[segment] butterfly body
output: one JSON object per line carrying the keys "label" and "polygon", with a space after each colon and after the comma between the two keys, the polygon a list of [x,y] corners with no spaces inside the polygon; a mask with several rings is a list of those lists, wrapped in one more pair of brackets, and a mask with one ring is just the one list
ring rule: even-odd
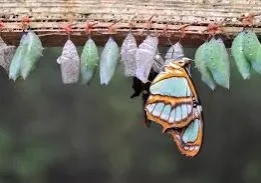
{"label": "butterfly body", "polygon": [[169,62],[165,67],[165,70],[161,72],[156,77],[151,84],[150,89],[150,95],[145,105],[146,116],[149,120],[161,125],[163,129],[163,132],[169,133],[173,138],[181,153],[187,156],[195,156],[199,151],[202,141],[203,132],[202,111],[201,105],[198,96],[191,78],[188,71],[189,63],[189,59],[185,58],[182,58],[177,60]]}

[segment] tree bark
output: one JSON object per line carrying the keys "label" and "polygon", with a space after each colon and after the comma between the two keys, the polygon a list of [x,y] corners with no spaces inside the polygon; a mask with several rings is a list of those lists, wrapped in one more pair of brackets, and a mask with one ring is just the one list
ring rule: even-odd
{"label": "tree bark", "polygon": [[[1,34],[4,40],[9,44],[14,45],[18,45],[22,32],[21,19],[28,15],[31,19],[30,27],[40,36],[44,46],[62,46],[68,38],[66,34],[60,27],[61,24],[68,22],[70,16],[75,24],[70,37],[78,46],[84,45],[88,36],[85,32],[85,22],[96,22],[91,33],[93,38],[97,44],[103,46],[109,37],[108,28],[112,23],[120,20],[121,21],[113,26],[117,29],[112,33],[116,41],[120,44],[131,28],[129,22],[134,16],[135,26],[131,29],[139,43],[143,40],[147,33],[147,27],[145,23],[152,15],[156,15],[152,19],[153,24],[149,32],[160,35],[160,45],[163,46],[169,45],[168,37],[173,42],[179,40],[181,35],[180,28],[185,25],[189,25],[185,28],[185,36],[182,40],[183,44],[188,47],[196,47],[202,43],[208,37],[206,30],[209,23],[218,23],[223,25],[224,33],[223,38],[227,46],[230,46],[232,40],[235,35],[242,30],[242,24],[239,18],[245,13],[261,13],[261,2],[257,0],[156,0],[63,0],[0,0],[0,14],[5,26]],[[256,33],[261,33],[260,17],[256,16],[255,20],[254,29]],[[166,27],[166,24],[168,24],[167,34],[161,34]]]}

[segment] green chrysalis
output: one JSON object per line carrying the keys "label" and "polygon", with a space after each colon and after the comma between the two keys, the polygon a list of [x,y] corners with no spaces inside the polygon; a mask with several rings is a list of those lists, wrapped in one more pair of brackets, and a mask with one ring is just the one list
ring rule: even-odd
{"label": "green chrysalis", "polygon": [[250,77],[250,66],[251,66],[244,53],[244,39],[246,32],[244,31],[238,34],[233,41],[231,48],[231,52],[233,56],[238,69],[241,74],[244,80],[245,79],[249,79]]}
{"label": "green chrysalis", "polygon": [[197,50],[195,54],[195,65],[197,69],[198,69],[201,74],[201,80],[205,83],[213,90],[216,88],[216,85],[210,72],[207,67],[206,62],[207,62],[209,58],[206,56],[207,46],[208,43],[206,42],[200,46]]}
{"label": "green chrysalis", "polygon": [[82,52],[81,59],[81,75],[80,73],[81,79],[81,83],[83,84],[90,83],[95,73],[99,59],[99,55],[97,47],[94,41],[93,41],[90,36],[84,47]]}
{"label": "green chrysalis", "polygon": [[228,89],[229,87],[230,70],[229,63],[229,57],[223,42],[221,39],[215,40],[217,39],[213,38],[207,43],[206,54],[206,56],[208,59],[206,63],[207,67],[208,68],[217,84]]}
{"label": "green chrysalis", "polygon": [[260,74],[261,74],[261,45],[256,35],[253,31],[249,31],[245,34],[243,42],[243,50],[246,57],[250,62],[252,64],[252,68],[257,72]]}

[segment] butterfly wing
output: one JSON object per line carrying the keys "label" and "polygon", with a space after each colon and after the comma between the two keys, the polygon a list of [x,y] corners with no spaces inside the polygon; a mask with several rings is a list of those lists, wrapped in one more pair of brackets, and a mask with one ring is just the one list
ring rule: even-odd
{"label": "butterfly wing", "polygon": [[[200,105],[198,105],[193,108],[193,112],[195,115],[195,117],[189,125],[183,128],[179,129],[172,129],[168,130],[168,132],[172,137],[176,143],[176,144],[178,148],[181,153],[187,156],[192,157],[196,156],[199,152],[200,151],[203,140],[203,119],[202,110]],[[198,117],[197,113],[201,114]]]}
{"label": "butterfly wing", "polygon": [[155,122],[159,124],[163,127],[163,132],[171,128],[181,128],[185,127],[194,120],[195,116],[193,112],[193,105],[199,102],[195,89],[190,77],[185,69],[172,64],[175,68],[168,66],[165,67],[165,71],[160,73],[155,79],[152,83],[150,87],[150,96],[146,102],[145,109],[148,119]]}

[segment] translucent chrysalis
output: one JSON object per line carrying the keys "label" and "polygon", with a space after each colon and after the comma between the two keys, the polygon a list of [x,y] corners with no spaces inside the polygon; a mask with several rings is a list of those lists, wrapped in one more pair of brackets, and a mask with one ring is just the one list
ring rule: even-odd
{"label": "translucent chrysalis", "polygon": [[184,55],[183,46],[179,43],[181,42],[178,42],[173,45],[171,45],[167,51],[167,53],[165,55],[165,64],[167,64],[172,60],[176,60],[176,59],[184,57]]}
{"label": "translucent chrysalis", "polygon": [[124,40],[122,44],[121,50],[120,55],[121,53],[121,61],[123,62],[124,66],[124,72],[125,76],[135,76],[136,72],[136,62],[135,57],[137,49],[137,43],[135,39],[135,38],[131,32],[129,32],[127,36]]}
{"label": "translucent chrysalis", "polygon": [[108,85],[113,76],[117,66],[119,58],[120,51],[118,46],[117,44],[112,37],[111,35],[105,45],[101,55],[100,64],[100,83],[106,85]]}
{"label": "translucent chrysalis", "polygon": [[62,55],[57,59],[57,63],[60,64],[62,79],[62,80],[64,84],[68,84],[77,83],[79,79],[80,67],[80,60],[76,47],[72,41],[70,40],[68,40],[64,46],[63,48]]}
{"label": "translucent chrysalis", "polygon": [[9,68],[11,63],[11,61],[14,55],[15,51],[15,46],[9,46],[3,41],[1,37],[0,38],[0,66],[4,68],[6,72],[9,72]]}
{"label": "translucent chrysalis", "polygon": [[139,79],[144,83],[148,82],[148,77],[151,69],[154,62],[154,59],[157,52],[158,41],[158,37],[150,36],[152,35],[147,35],[146,39],[140,44],[135,56],[137,65],[136,76]]}

